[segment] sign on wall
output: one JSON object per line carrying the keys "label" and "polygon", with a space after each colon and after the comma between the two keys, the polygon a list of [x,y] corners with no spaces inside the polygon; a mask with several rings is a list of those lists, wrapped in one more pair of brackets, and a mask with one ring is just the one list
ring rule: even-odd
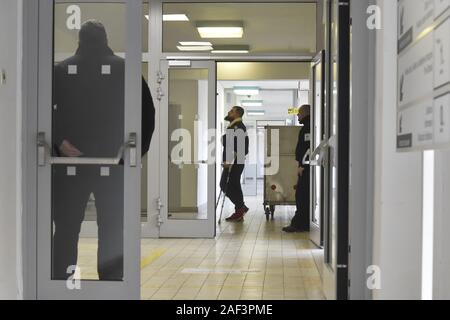
{"label": "sign on wall", "polygon": [[397,127],[397,149],[403,151],[433,149],[446,145],[450,145],[450,0],[398,0],[398,87],[397,108],[398,112]]}

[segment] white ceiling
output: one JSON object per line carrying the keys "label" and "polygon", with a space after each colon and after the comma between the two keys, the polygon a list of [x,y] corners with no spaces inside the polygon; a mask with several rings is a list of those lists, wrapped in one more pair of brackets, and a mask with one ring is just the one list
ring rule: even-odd
{"label": "white ceiling", "polygon": [[256,54],[267,53],[316,53],[316,3],[172,3],[164,5],[163,10],[164,14],[186,14],[190,20],[189,22],[164,22],[163,27],[164,37],[163,46],[165,52],[178,52],[176,47],[179,41],[202,41],[195,26],[196,21],[242,21],[244,25],[244,35],[242,39],[206,39],[214,45],[250,45],[250,53]]}

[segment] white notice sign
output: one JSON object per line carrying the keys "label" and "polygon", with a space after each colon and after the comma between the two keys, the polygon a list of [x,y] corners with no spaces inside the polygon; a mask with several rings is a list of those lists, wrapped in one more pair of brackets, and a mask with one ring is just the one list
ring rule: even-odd
{"label": "white notice sign", "polygon": [[398,29],[398,97],[397,106],[398,112],[397,127],[397,149],[402,150],[414,150],[433,149],[441,145],[450,145],[450,0],[398,0],[398,7],[399,24]]}
{"label": "white notice sign", "polygon": [[437,88],[442,86],[446,84],[450,81],[450,37],[450,18],[443,23],[437,27],[434,33],[434,51],[435,55],[434,60],[434,87]]}

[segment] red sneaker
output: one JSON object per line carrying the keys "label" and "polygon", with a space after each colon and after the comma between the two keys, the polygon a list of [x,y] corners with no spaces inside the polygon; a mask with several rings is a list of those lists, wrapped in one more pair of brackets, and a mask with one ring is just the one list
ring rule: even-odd
{"label": "red sneaker", "polygon": [[244,205],[244,206],[237,210],[235,214],[231,217],[230,218],[234,217],[233,218],[231,221],[241,222],[244,221],[244,217],[245,215],[249,210],[249,208]]}
{"label": "red sneaker", "polygon": [[238,221],[239,218],[242,218],[242,216],[238,213],[239,209],[238,211],[234,213],[229,217],[225,219],[225,220],[229,222],[234,221]]}

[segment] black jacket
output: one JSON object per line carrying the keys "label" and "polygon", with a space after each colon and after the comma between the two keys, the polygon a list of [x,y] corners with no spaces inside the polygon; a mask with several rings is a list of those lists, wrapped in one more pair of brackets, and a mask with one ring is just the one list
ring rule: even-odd
{"label": "black jacket", "polygon": [[[75,55],[58,64],[54,67],[53,136],[53,143],[56,154],[63,140],[67,140],[82,152],[84,157],[115,157],[124,142],[125,64],[124,59],[116,56],[110,48],[106,46],[92,48],[80,46]],[[142,78],[142,130],[141,135],[142,157],[148,152],[155,125],[155,110],[151,94],[146,81]]]}
{"label": "black jacket", "polygon": [[[244,160],[245,156],[249,154],[249,140],[246,126],[240,121],[235,123],[232,127],[227,128],[227,132],[222,136],[223,154],[223,162],[232,163],[236,163],[239,159],[239,164],[244,164]],[[233,155],[230,155],[231,159],[227,159],[227,138],[229,139],[234,138],[234,142],[232,147],[236,156],[235,160],[232,159]],[[244,151],[245,155],[238,155],[240,148],[244,147]],[[245,139],[242,141],[241,136]]]}
{"label": "black jacket", "polygon": [[299,167],[305,167],[305,169],[309,169],[309,165],[303,165],[302,162],[304,157],[306,153],[310,148],[310,143],[311,139],[310,132],[310,116],[309,116],[304,119],[300,123],[304,125],[300,131],[296,148],[296,159],[299,163]]}

